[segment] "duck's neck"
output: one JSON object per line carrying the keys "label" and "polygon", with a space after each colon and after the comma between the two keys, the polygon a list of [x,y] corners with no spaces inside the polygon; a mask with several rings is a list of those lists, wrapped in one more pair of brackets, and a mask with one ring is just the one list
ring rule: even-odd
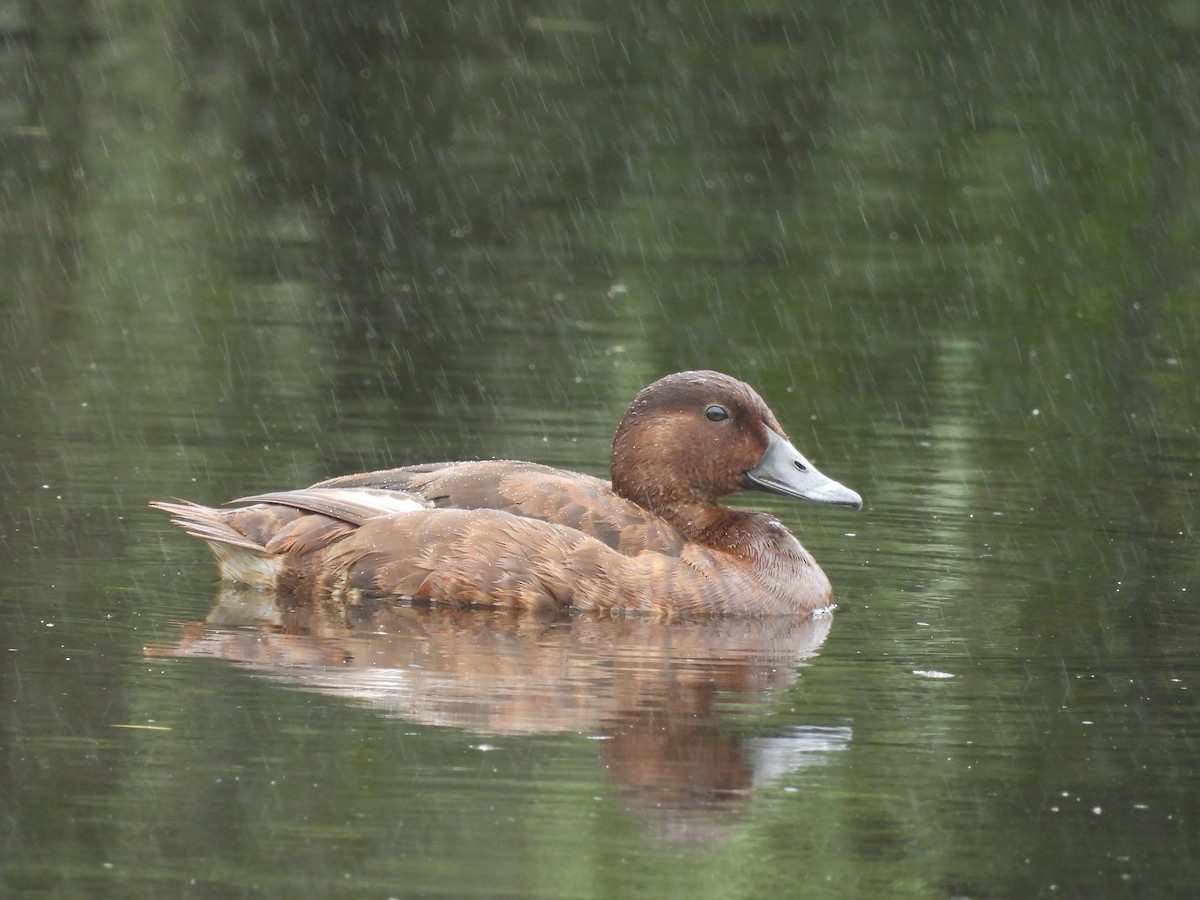
{"label": "duck's neck", "polygon": [[660,516],[670,522],[683,533],[689,541],[712,549],[730,553],[740,558],[748,559],[746,546],[747,526],[756,514],[732,509],[712,503],[679,503],[664,509],[656,510]]}

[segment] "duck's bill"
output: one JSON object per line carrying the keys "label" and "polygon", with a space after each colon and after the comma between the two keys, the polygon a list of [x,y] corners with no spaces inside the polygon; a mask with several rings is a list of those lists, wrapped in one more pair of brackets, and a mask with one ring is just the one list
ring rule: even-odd
{"label": "duck's bill", "polygon": [[789,442],[768,427],[768,447],[757,465],[743,474],[742,484],[746,488],[833,506],[861,509],[863,500],[859,494],[822,474]]}

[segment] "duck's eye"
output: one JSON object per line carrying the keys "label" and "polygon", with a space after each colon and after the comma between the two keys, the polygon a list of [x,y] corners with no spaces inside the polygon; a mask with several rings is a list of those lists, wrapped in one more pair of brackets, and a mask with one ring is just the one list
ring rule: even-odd
{"label": "duck's eye", "polygon": [[724,421],[730,418],[729,414],[723,406],[715,405],[710,405],[705,411],[705,417],[712,422],[719,422]]}

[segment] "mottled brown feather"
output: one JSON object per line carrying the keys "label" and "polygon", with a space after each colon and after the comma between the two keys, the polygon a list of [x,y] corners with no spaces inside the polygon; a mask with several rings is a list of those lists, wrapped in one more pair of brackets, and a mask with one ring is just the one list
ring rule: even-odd
{"label": "mottled brown feather", "polygon": [[317,483],[313,488],[382,488],[419,496],[439,508],[475,510],[492,509],[566,526],[581,531],[626,554],[649,550],[678,556],[687,542],[686,537],[656,514],[614,493],[610,483],[597,478],[527,462],[501,460],[472,462],[452,462],[404,467],[336,478]]}

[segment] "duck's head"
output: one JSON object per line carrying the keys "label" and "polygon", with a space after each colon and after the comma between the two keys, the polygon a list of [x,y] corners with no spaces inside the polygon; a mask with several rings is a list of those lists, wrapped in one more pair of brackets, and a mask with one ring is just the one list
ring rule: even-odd
{"label": "duck's head", "polygon": [[809,501],[857,509],[863,504],[859,494],[822,474],[794,447],[761,397],[746,383],[714,371],[691,371],[667,375],[643,389],[633,400],[617,428],[612,447],[612,482],[616,493],[651,510],[693,503],[712,503],[739,490],[756,490]]}

